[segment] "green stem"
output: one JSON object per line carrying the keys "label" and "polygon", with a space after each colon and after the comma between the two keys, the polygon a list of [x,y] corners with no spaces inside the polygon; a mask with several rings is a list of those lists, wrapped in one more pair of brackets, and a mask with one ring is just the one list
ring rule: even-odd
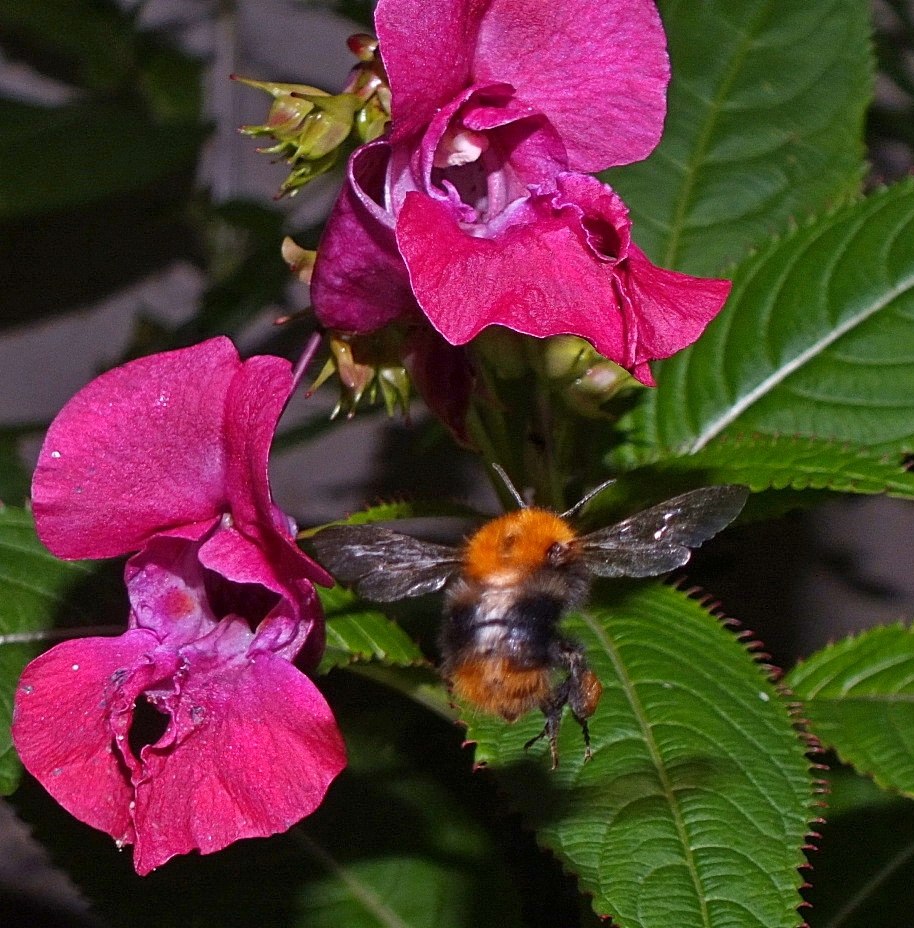
{"label": "green stem", "polygon": [[467,428],[471,438],[478,448],[486,465],[485,469],[487,474],[503,508],[507,510],[515,508],[516,504],[510,492],[491,465],[495,463],[502,463],[504,457],[499,455],[480,414],[479,410],[475,406],[471,406],[467,419]]}
{"label": "green stem", "polygon": [[560,460],[557,437],[559,418],[556,414],[542,359],[543,342],[528,340],[524,343],[528,363],[534,374],[534,399],[531,410],[532,430],[542,440],[542,446],[530,448],[534,460],[531,469],[535,474],[536,498],[538,503],[549,506],[558,511],[565,511],[564,488],[565,482],[562,464]]}

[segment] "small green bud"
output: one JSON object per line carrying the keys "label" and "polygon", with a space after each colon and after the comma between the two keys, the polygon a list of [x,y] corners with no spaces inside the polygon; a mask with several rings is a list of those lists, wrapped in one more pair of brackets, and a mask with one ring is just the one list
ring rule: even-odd
{"label": "small green bud", "polygon": [[335,332],[329,338],[330,356],[310,389],[315,390],[336,374],[340,384],[340,398],[331,415],[335,417],[344,411],[348,419],[353,416],[363,397],[372,403],[382,400],[390,417],[399,407],[405,415],[409,409],[410,379],[400,359],[401,338],[393,332],[380,332],[361,336]]}
{"label": "small green bud", "polygon": [[378,41],[372,36],[361,34],[350,37],[347,45],[360,61],[352,70],[342,92],[333,95],[312,86],[253,80],[232,75],[235,80],[270,94],[274,99],[265,124],[245,126],[240,131],[252,137],[268,136],[277,143],[258,150],[263,153],[284,159],[290,166],[291,172],[280,188],[280,194],[294,195],[305,184],[336,167],[359,145],[376,139],[383,133],[390,118],[390,92],[382,61],[377,53]]}

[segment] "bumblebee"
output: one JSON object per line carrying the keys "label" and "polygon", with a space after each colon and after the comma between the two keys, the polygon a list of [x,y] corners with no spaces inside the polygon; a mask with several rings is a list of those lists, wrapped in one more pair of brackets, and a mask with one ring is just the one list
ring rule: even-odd
{"label": "bumblebee", "polygon": [[602,486],[563,515],[527,505],[514,493],[522,507],[485,523],[458,548],[431,543],[375,525],[333,526],[318,533],[313,540],[319,559],[341,583],[354,586],[359,595],[375,602],[388,602],[445,589],[444,618],[440,638],[441,672],[454,694],[481,709],[512,722],[532,709],[540,708],[545,718],[544,729],[525,748],[544,737],[549,741],[553,770],[558,764],[557,735],[566,704],[583,731],[586,761],[591,755],[588,721],[601,701],[602,685],[587,663],[582,645],[560,633],[561,617],[585,603],[593,577],[647,577],[663,574],[687,563],[692,550],[719,532],[739,514],[748,496],[748,488],[728,484],[690,491],[595,532],[579,536],[567,519]]}

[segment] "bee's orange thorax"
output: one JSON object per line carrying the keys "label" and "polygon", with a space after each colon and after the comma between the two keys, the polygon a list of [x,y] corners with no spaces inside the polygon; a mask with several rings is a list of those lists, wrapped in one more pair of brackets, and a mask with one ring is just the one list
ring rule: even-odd
{"label": "bee's orange thorax", "polygon": [[539,706],[551,690],[551,675],[548,667],[519,668],[506,658],[486,655],[475,657],[461,663],[450,673],[449,678],[456,694],[489,713],[500,715],[511,721]]}
{"label": "bee's orange thorax", "polygon": [[525,508],[508,513],[489,522],[469,538],[465,550],[465,574],[474,581],[492,583],[515,583],[529,573],[543,566],[550,548],[554,543],[569,543],[577,536],[566,521],[550,511],[536,508]]}

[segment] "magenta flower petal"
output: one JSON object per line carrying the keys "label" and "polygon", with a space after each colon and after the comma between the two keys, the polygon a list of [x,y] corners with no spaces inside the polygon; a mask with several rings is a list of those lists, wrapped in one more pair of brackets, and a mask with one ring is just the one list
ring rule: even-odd
{"label": "magenta flower petal", "polygon": [[410,136],[428,124],[438,109],[446,104],[469,83],[480,14],[487,4],[482,0],[423,0],[417,3],[410,0],[378,0],[374,16],[375,28],[392,93],[392,137],[395,141]]}
{"label": "magenta flower petal", "polygon": [[415,310],[415,303],[403,263],[396,246],[392,219],[373,198],[383,199],[389,148],[386,142],[378,142],[355,151],[350,161],[349,178],[335,204],[321,240],[311,282],[311,299],[319,320],[327,327],[352,332],[370,332]]}
{"label": "magenta flower petal", "polygon": [[556,189],[541,191],[514,209],[506,226],[490,238],[467,236],[443,205],[416,192],[408,195],[398,220],[398,243],[407,263],[414,292],[428,319],[452,345],[464,344],[489,325],[497,324],[537,337],[571,333],[589,340],[600,353],[630,370],[647,384],[652,382],[647,362],[670,355],[693,341],[723,305],[730,288],[729,282],[693,278],[654,267],[630,242],[627,210],[616,194],[590,176],[567,174],[559,175]]}
{"label": "magenta flower petal", "polygon": [[229,339],[216,338],[190,348],[151,356],[129,363],[94,380],[71,400],[54,421],[43,446],[33,483],[33,502],[39,535],[53,552],[64,557],[106,557],[138,549],[153,535],[167,533],[198,537],[214,520],[226,518],[259,549],[255,554],[275,575],[330,584],[330,576],[294,545],[295,524],[274,505],[269,485],[268,454],[279,418],[295,386],[290,362],[274,357],[256,357],[242,363]]}
{"label": "magenta flower petal", "polygon": [[419,4],[410,0],[379,0],[375,15],[375,24],[392,92],[392,141],[401,141],[422,130],[438,111],[470,84],[503,82],[513,85],[519,99],[545,115],[565,142],[574,170],[593,171],[643,158],[655,147],[662,129],[669,70],[663,26],[652,0],[603,0],[569,0],[560,4],[545,4],[540,0],[431,0]]}
{"label": "magenta flower petal", "polygon": [[[49,432],[33,487],[39,533],[58,554],[105,556],[140,547],[124,571],[131,605],[130,630],[120,638],[68,642],[28,666],[16,698],[14,736],[24,763],[66,809],[123,843],[135,843],[135,867],[141,874],[187,850],[214,851],[239,838],[276,833],[315,809],[346,759],[331,712],[311,681],[289,663],[298,656],[312,666],[318,661],[324,641],[321,609],[311,581],[330,582],[330,576],[295,547],[295,524],[273,503],[268,476],[268,453],[277,422],[296,384],[289,361],[261,356],[242,363],[228,339],[215,339],[192,348],[145,358],[108,373],[87,386],[61,413]],[[144,733],[144,715],[159,712],[164,730],[161,735]]]}
{"label": "magenta flower petal", "polygon": [[63,642],[31,662],[22,675],[16,694],[12,731],[13,742],[25,767],[69,813],[93,827],[106,832],[121,843],[132,843],[135,833],[129,805],[134,793],[125,774],[120,753],[115,750],[110,718],[113,714],[132,716],[133,702],[124,699],[119,686],[127,669],[142,664],[158,642],[149,631],[133,630],[117,638],[90,638]]}
{"label": "magenta flower petal", "polygon": [[[630,245],[626,267],[622,273],[624,288],[633,306],[639,307],[639,345],[635,365],[645,364],[648,360],[668,358],[696,340],[725,304],[733,284],[730,280],[695,277],[655,266],[636,245]],[[636,371],[635,375],[644,382],[653,385]]]}
{"label": "magenta flower petal", "polygon": [[[111,834],[120,843],[135,843],[134,865],[143,874],[175,855],[197,849],[207,854],[241,838],[268,835],[285,829],[315,808],[345,763],[345,749],[329,708],[316,688],[290,661],[322,636],[314,633],[321,611],[311,584],[303,581],[277,594],[255,582],[234,582],[200,563],[207,543],[174,536],[157,536],[128,563],[127,573],[132,628],[119,638],[66,642],[34,661],[24,672],[15,703],[13,736],[23,762],[61,804],[80,819]],[[140,708],[145,716],[160,714],[164,732],[150,736],[136,723]],[[217,526],[214,538],[228,530]]]}
{"label": "magenta flower petal", "polygon": [[654,149],[661,135],[666,109],[665,95],[670,75],[664,31],[653,0],[567,0],[561,3],[544,3],[540,0],[492,0],[481,19],[472,73],[475,81],[506,81],[515,87],[518,98],[536,107],[548,118],[565,143],[571,169],[588,172],[643,159]]}
{"label": "magenta flower petal", "polygon": [[176,855],[198,849],[204,854],[214,852],[241,838],[265,836],[286,830],[320,805],[330,784],[346,764],[345,749],[330,710],[312,682],[282,658],[263,653],[229,664],[202,650],[197,653],[184,651],[188,675],[182,691],[166,697],[161,705],[171,711],[176,728],[173,745],[150,745],[142,750],[144,775],[136,789],[136,833],[135,866],[139,874],[147,873]]}
{"label": "magenta flower petal", "polygon": [[217,338],[191,348],[142,358],[105,373],[80,391],[54,420],[41,450],[31,490],[39,537],[56,555],[69,558],[114,556],[139,548],[154,531],[214,517],[223,506],[226,463],[221,439],[225,400],[232,379],[241,363],[229,339]]}
{"label": "magenta flower petal", "polygon": [[225,437],[227,464],[226,492],[231,504],[231,517],[240,531],[260,544],[260,556],[265,562],[263,567],[288,580],[302,577],[329,587],[334,580],[322,567],[303,554],[294,543],[296,525],[273,502],[269,480],[268,455],[276,427],[295,386],[291,365],[282,358],[259,355],[245,362],[231,384],[226,405]]}

